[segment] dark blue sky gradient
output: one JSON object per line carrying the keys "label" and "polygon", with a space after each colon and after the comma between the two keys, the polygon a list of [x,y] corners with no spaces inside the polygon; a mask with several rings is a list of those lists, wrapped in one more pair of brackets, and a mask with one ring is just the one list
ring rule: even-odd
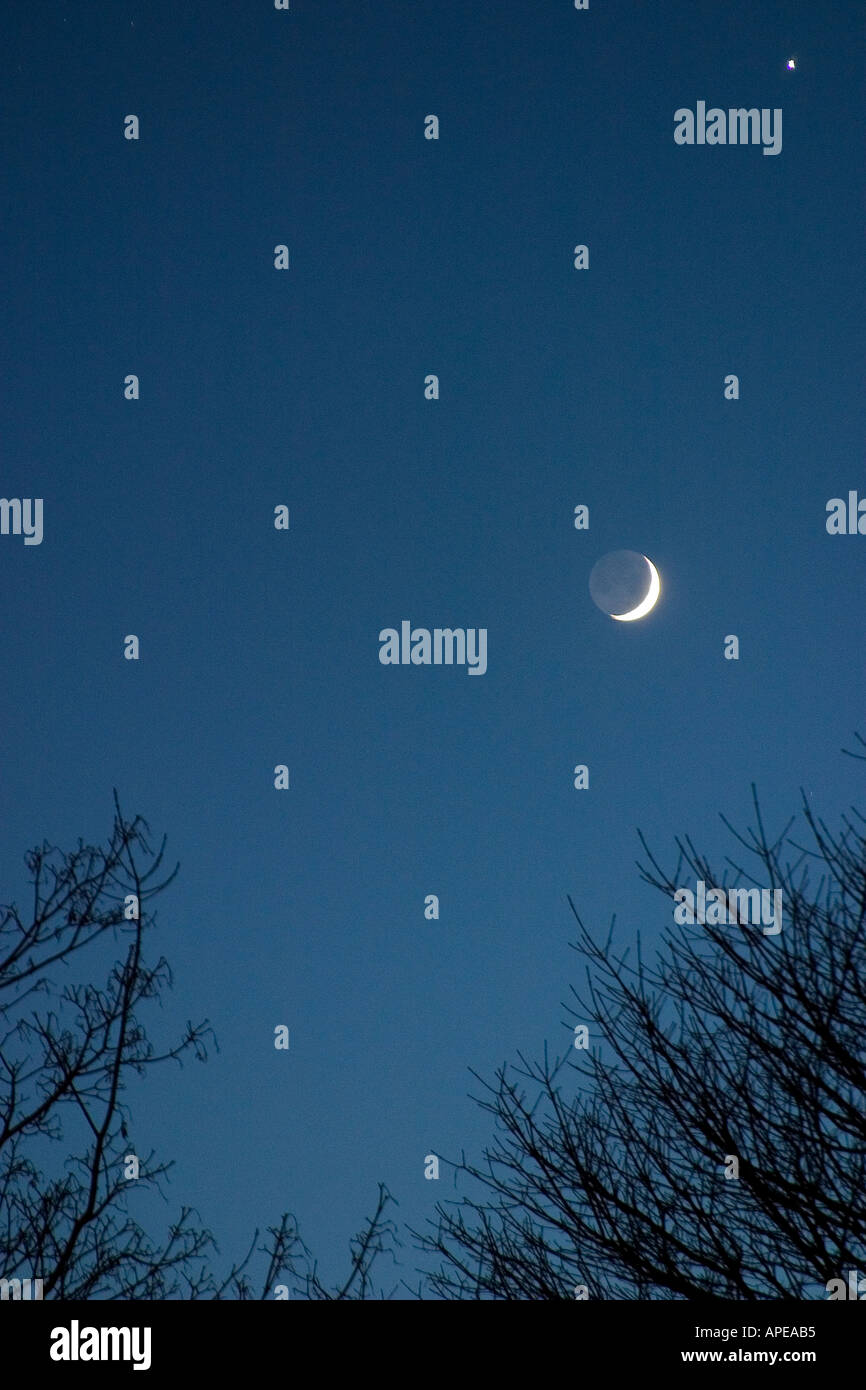
{"label": "dark blue sky gradient", "polygon": [[[169,1039],[187,1018],[211,1017],[222,1049],[207,1065],[160,1073],[131,1098],[135,1146],[177,1159],[168,1206],[140,1200],[159,1224],[191,1200],[231,1257],[287,1207],[330,1276],[384,1180],[415,1225],[454,1187],[423,1179],[424,1154],[479,1153],[489,1127],[466,1095],[506,1057],[568,1046],[562,1002],[576,968],[569,891],[588,921],[652,943],[671,919],[663,901],[637,879],[638,825],[662,855],[681,831],[718,859],[732,848],[717,813],[747,823],[755,780],[769,828],[782,829],[803,786],[832,821],[859,793],[858,766],[838,754],[863,720],[864,538],[826,535],[826,500],[866,486],[863,467],[862,8],[853,3],[603,3],[579,14],[564,0],[501,3],[295,0],[286,15],[261,0],[140,4],[49,3],[9,10],[2,47],[4,338],[0,496],[45,498],[43,545],[0,536],[3,729],[0,898],[21,895],[26,847],[106,838],[113,787],[162,834],[182,873],[162,901],[150,950],[169,957],[177,982],[150,1031]],[[488,627],[488,672],[380,666],[378,632],[406,620],[420,626]],[[597,558],[619,547],[648,553],[663,576],[661,603],[643,623],[613,624],[592,606],[586,580]],[[675,146],[673,111],[697,104],[783,108],[783,149]],[[274,1052],[274,1024],[291,1027],[291,1052]],[[123,660],[124,634],[141,637],[141,661]],[[275,504],[291,507],[291,531],[273,530]],[[739,634],[740,662],[722,659],[725,634]],[[440,895],[441,921],[424,921],[425,894]],[[423,399],[425,374],[440,374],[441,400]],[[291,790],[273,790],[275,764],[291,767]],[[575,763],[590,765],[590,790],[573,790]],[[573,530],[573,507],[590,505],[590,531]],[[590,271],[572,268],[575,244],[590,245]],[[141,401],[123,399],[128,372],[141,376]],[[290,246],[291,270],[274,271],[275,244]],[[122,138],[128,112],[142,121],[138,143]],[[439,142],[422,139],[428,112],[441,119]],[[740,376],[740,401],[722,398],[728,372]]]}

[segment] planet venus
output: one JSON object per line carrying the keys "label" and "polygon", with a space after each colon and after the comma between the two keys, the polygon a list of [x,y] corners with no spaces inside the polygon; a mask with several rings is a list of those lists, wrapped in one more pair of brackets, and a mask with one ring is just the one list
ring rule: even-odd
{"label": "planet venus", "polygon": [[615,620],[623,622],[638,620],[650,612],[657,602],[661,588],[660,577],[656,568],[646,556],[630,550],[619,550],[606,554],[597,561],[590,574],[589,585],[591,597],[600,610]]}

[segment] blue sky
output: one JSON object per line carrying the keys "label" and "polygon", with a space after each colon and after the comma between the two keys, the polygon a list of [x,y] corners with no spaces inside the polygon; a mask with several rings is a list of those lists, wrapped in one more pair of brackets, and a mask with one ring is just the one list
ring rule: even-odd
{"label": "blue sky", "polygon": [[[466,1092],[507,1057],[568,1045],[563,1004],[574,969],[569,892],[588,921],[652,942],[669,920],[664,902],[637,879],[638,826],[662,855],[682,831],[720,859],[731,847],[717,814],[747,823],[754,780],[771,828],[795,811],[801,784],[831,820],[859,796],[858,767],[838,753],[862,725],[864,538],[826,535],[826,501],[866,484],[862,466],[862,210],[853,192],[862,104],[862,15],[853,3],[601,3],[577,13],[566,1],[317,3],[141,4],[48,3],[9,15],[3,47],[5,351],[0,494],[44,499],[44,543],[0,535],[4,740],[0,794],[1,897],[21,892],[23,851],[40,840],[105,839],[115,785],[127,812],[145,815],[182,871],[160,903],[152,948],[168,956],[177,981],[151,1031],[167,1038],[188,1018],[211,1017],[222,1049],[207,1065],[158,1075],[132,1097],[136,1145],[176,1159],[171,1201],[194,1203],[230,1258],[287,1207],[333,1277],[382,1179],[417,1226],[452,1186],[423,1180],[424,1155],[478,1154],[489,1131]],[[487,627],[488,671],[380,665],[378,632],[406,619],[419,626]],[[650,555],[662,575],[662,601],[642,623],[613,624],[591,604],[586,581],[597,558],[622,547]],[[673,111],[697,104],[784,109],[783,149],[676,146]],[[290,1052],[273,1050],[276,1023],[291,1028]],[[141,660],[123,660],[125,634],[140,636]],[[573,789],[574,764],[590,765],[590,790]],[[273,767],[290,766],[290,791],[273,790]],[[272,529],[276,504],[290,506],[290,531]],[[740,661],[722,659],[726,634],[740,636]],[[127,113],[140,116],[140,141],[122,138]],[[590,246],[590,270],[573,269],[575,244]],[[440,400],[423,399],[426,374],[440,375]],[[426,114],[440,116],[440,140],[422,138]],[[276,244],[290,246],[290,270],[273,269]],[[128,372],[141,379],[141,400],[123,399]],[[573,529],[576,504],[590,506],[590,530]],[[423,918],[428,893],[440,895],[440,921]],[[722,397],[729,372],[740,376],[740,400]]]}

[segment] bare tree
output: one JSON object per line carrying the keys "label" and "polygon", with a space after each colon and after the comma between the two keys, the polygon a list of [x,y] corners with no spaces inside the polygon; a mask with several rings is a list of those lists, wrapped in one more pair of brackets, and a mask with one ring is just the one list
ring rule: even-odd
{"label": "bare tree", "polygon": [[614,923],[606,939],[596,940],[573,909],[586,985],[572,993],[568,1026],[588,1024],[591,1048],[570,1047],[560,1060],[526,1061],[500,1068],[477,1101],[495,1120],[495,1137],[480,1164],[455,1163],[455,1178],[470,1188],[462,1199],[440,1203],[419,1244],[437,1260],[431,1288],[446,1298],[539,1299],[799,1299],[825,1296],[828,1282],[866,1264],[866,938],[866,838],[863,817],[855,809],[833,834],[803,796],[801,833],[792,835],[795,817],[775,840],[767,837],[753,786],[756,826],[742,836],[725,820],[738,848],[719,875],[689,839],[679,840],[673,871],[664,871],[642,837],[641,878],[668,898],[667,921],[672,924],[672,894],[692,876],[725,892],[744,883],[783,889],[783,930],[772,935],[737,915],[725,925],[668,925],[654,959],[614,944]]}
{"label": "bare tree", "polygon": [[[392,1222],[384,1214],[393,1200],[382,1186],[374,1214],[350,1246],[349,1276],[332,1291],[322,1285],[292,1216],[285,1212],[260,1246],[256,1230],[246,1256],[221,1277],[214,1272],[215,1242],[190,1206],[183,1206],[164,1239],[156,1242],[128,1212],[125,1161],[130,1151],[127,1081],[190,1054],[203,1062],[216,1040],[209,1022],[188,1023],[181,1039],[161,1052],[154,1049],[142,1021],[143,1008],[172,984],[171,970],[163,957],[149,966],[143,951],[145,935],[155,919],[147,904],[173,880],[178,868],[161,877],[166,842],[154,853],[148,845],[149,829],[141,817],[125,821],[115,792],[114,824],[106,848],[80,844],[70,853],[44,843],[25,857],[32,885],[32,905],[23,913],[15,903],[0,907],[0,1279],[42,1279],[44,1297],[62,1299],[273,1298],[280,1282],[296,1297],[338,1299],[377,1296],[372,1283],[372,1262],[397,1242]],[[151,1153],[139,1157],[141,1185],[161,1192],[171,1166]],[[69,983],[70,969],[79,962],[88,969],[88,983]],[[251,1269],[257,1260],[263,1267],[254,1285]]]}

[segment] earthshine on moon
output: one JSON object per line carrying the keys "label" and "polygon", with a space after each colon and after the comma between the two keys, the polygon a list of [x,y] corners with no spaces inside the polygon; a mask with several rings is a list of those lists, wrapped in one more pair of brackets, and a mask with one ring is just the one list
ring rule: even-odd
{"label": "earthshine on moon", "polygon": [[637,552],[624,550],[612,552],[602,557],[593,568],[589,581],[590,592],[594,602],[606,614],[617,621],[628,622],[640,619],[651,611],[658,599],[661,587],[658,571],[649,558]]}

